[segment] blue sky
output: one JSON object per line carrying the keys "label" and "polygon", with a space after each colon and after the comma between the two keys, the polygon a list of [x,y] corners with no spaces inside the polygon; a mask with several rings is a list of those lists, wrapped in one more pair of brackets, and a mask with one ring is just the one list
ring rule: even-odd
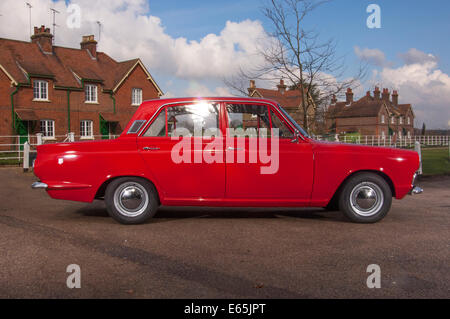
{"label": "blue sky", "polygon": [[[353,48],[356,44],[361,47],[378,48],[384,52],[389,60],[399,63],[398,53],[405,52],[414,47],[419,50],[436,55],[439,59],[441,70],[450,73],[450,1],[444,0],[429,0],[425,2],[416,0],[334,0],[324,5],[315,11],[307,21],[309,27],[320,32],[324,39],[333,38],[338,41],[339,52],[343,55],[348,54],[350,58],[354,57]],[[193,0],[185,1],[167,0],[165,1],[149,1],[150,13],[161,18],[168,34],[174,37],[185,37],[190,40],[198,40],[210,33],[218,34],[224,28],[226,21],[241,21],[247,19],[262,21],[265,28],[270,30],[270,24],[261,12],[261,8],[265,0],[233,0],[221,1]],[[366,11],[367,6],[373,3],[377,4],[381,7],[382,29],[369,29],[366,25],[366,20],[369,15]]]}

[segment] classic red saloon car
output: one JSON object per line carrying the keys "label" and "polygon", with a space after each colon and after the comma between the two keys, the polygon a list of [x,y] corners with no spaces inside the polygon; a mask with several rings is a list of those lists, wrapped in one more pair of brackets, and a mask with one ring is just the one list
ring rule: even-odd
{"label": "classic red saloon car", "polygon": [[413,184],[420,164],[418,153],[413,151],[318,141],[313,139],[276,103],[270,100],[243,98],[184,98],[146,101],[140,106],[123,132],[116,140],[109,140],[39,145],[33,171],[40,181],[32,184],[32,188],[44,188],[52,198],[86,202],[91,202],[95,199],[104,199],[110,216],[121,223],[128,224],[142,223],[155,215],[159,205],[175,206],[264,207],[323,207],[329,210],[341,210],[352,222],[371,223],[381,220],[390,209],[393,196],[399,200],[408,194],[419,194],[423,190]]}

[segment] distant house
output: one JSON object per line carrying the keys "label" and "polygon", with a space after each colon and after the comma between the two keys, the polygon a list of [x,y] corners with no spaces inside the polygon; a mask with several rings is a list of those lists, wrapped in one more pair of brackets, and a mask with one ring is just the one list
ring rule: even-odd
{"label": "distant house", "polygon": [[329,132],[338,134],[347,133],[359,133],[362,135],[377,135],[383,137],[390,136],[400,138],[414,136],[414,120],[415,116],[411,104],[398,104],[398,92],[394,90],[392,94],[392,99],[389,91],[386,87],[382,93],[378,87],[376,87],[372,97],[369,90],[365,96],[356,101],[353,100],[353,92],[349,88],[346,93],[346,101],[339,102],[334,95],[331,102],[327,109],[326,116],[326,125]]}
{"label": "distant house", "polygon": [[[292,117],[295,120],[301,125],[303,125],[304,117],[303,115],[304,113],[301,105],[302,101],[301,93],[299,89],[293,90],[288,90],[286,85],[284,84],[284,80],[281,79],[278,85],[276,90],[257,88],[254,80],[250,80],[250,86],[248,89],[248,96],[250,97],[271,99],[279,103]],[[313,106],[308,111],[308,119],[314,119],[316,110],[314,102],[309,95],[310,102],[311,101]]]}
{"label": "distant house", "polygon": [[143,100],[161,97],[163,93],[139,58],[122,62],[117,62],[105,53],[97,51],[97,43],[93,36],[83,36],[80,49],[60,47],[52,45],[52,36],[49,29],[43,26],[34,28],[34,34],[29,42],[0,38],[0,136],[11,135],[23,135],[22,143],[29,135],[41,132],[44,140],[54,140],[58,136],[73,132],[79,139],[91,139],[96,135],[107,136],[111,134],[119,134]]}

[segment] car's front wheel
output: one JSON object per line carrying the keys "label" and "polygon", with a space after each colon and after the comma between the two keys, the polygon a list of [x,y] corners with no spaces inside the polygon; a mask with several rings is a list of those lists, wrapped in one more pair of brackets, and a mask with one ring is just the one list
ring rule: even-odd
{"label": "car's front wheel", "polygon": [[374,223],[384,218],[390,209],[392,201],[392,193],[391,189],[385,180],[379,175],[372,173],[361,173],[353,176],[347,181],[342,190],[339,200],[339,208],[349,220],[359,223]]}
{"label": "car's front wheel", "polygon": [[148,181],[144,179],[135,177],[123,177],[112,181],[108,186],[105,193],[105,199],[107,210],[110,216],[122,224],[139,224],[144,222],[155,215],[159,204],[157,193],[153,185]]}

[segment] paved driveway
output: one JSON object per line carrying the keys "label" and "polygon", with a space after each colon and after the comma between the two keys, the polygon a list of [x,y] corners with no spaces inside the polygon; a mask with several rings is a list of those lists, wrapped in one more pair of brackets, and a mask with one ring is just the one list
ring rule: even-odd
{"label": "paved driveway", "polygon": [[[109,218],[101,201],[90,204],[51,200],[44,191],[32,191],[29,186],[36,178],[30,173],[25,174],[16,168],[0,168],[0,297],[77,297],[162,298],[328,298],[433,297],[450,298],[450,177],[422,181],[424,194],[393,202],[392,210],[382,222],[371,225],[359,225],[346,222],[339,213],[327,213],[320,209],[250,209],[162,208],[150,223],[136,226],[123,226]],[[381,266],[381,289],[367,289],[367,267],[370,263]],[[78,264],[81,268],[81,289],[68,289],[66,267],[70,264]]]}

